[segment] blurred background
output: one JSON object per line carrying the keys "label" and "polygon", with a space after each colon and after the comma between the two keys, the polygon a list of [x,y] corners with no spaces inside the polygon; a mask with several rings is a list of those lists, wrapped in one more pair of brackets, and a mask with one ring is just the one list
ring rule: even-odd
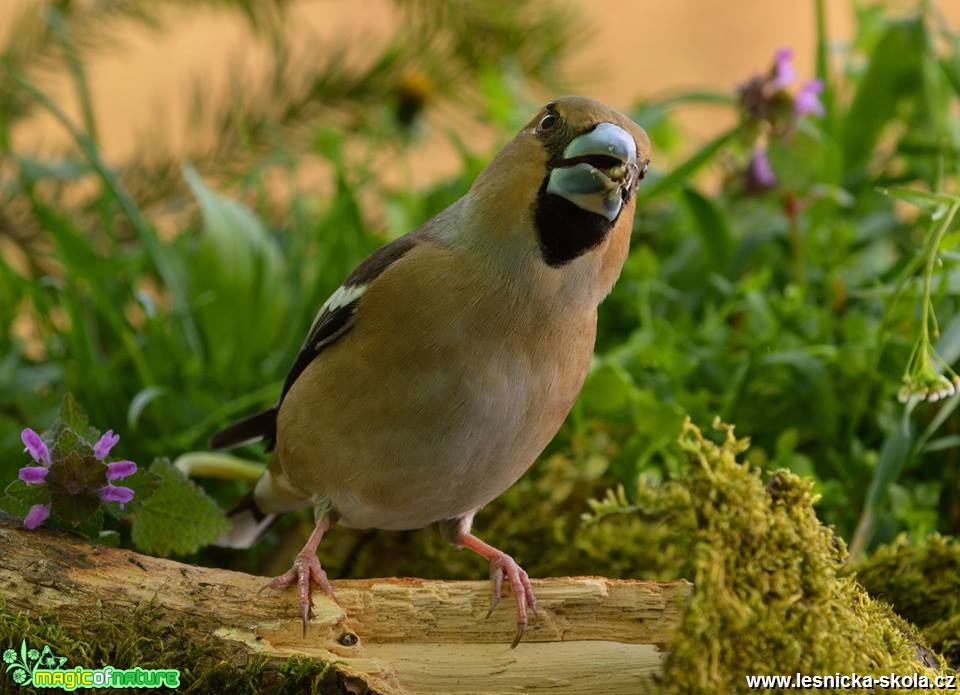
{"label": "blurred background", "polygon": [[[477,517],[478,533],[513,553],[531,573],[671,577],[684,574],[689,554],[663,519],[637,516],[583,525],[589,501],[622,484],[628,496],[672,478],[686,463],[675,442],[685,415],[706,426],[717,414],[754,441],[747,458],[766,471],[786,467],[815,480],[821,514],[860,554],[903,533],[913,539],[960,531],[960,431],[951,366],[960,355],[956,232],[952,231],[960,147],[960,4],[930,2],[574,1],[312,0],[5,0],[0,18],[0,480],[12,480],[24,462],[19,431],[47,427],[70,391],[98,429],[121,433],[119,453],[142,464],[200,449],[219,426],[273,402],[316,308],[369,251],[419,225],[463,194],[494,152],[552,95],[580,92],[618,107],[648,129],[655,146],[653,169],[641,188],[631,255],[617,288],[602,308],[597,356],[583,395],[555,441],[529,475]],[[397,575],[476,578],[485,571],[476,560],[454,552],[431,530],[399,534],[337,530],[320,553],[331,577]],[[282,572],[312,526],[307,514],[287,516],[254,553],[204,548],[188,559],[264,573]],[[242,481],[201,480],[203,487],[225,508],[244,493]],[[266,460],[261,447],[240,450],[249,459]],[[112,523],[129,544],[128,523]]]}
{"label": "blurred background", "polygon": [[[283,48],[312,67],[334,60],[357,69],[368,69],[397,34],[404,31],[406,5],[389,0],[372,0],[359,4],[330,0],[305,0],[276,3],[271,0],[262,3],[200,2],[160,2],[150,15],[169,26],[160,32],[119,16],[108,38],[114,48],[91,55],[86,68],[94,111],[103,134],[101,146],[107,158],[123,160],[142,154],[148,139],[180,153],[212,133],[191,117],[197,89],[210,98],[229,100],[232,79],[252,89],[271,67],[273,53],[256,28],[279,20],[270,7],[284,7]],[[555,2],[553,8],[570,20],[568,40],[550,66],[553,87],[594,97],[624,111],[643,98],[708,85],[734,87],[780,47],[793,47],[798,65],[813,71],[816,35],[814,8],[807,0],[773,3],[733,0],[727,3],[657,0],[630,0],[616,4],[568,0]],[[410,153],[418,165],[411,170],[413,184],[429,182],[457,171],[445,128],[455,129],[476,151],[486,153],[497,138],[487,130],[476,143],[475,124],[465,125],[446,112],[424,114],[431,126]],[[51,116],[40,113],[17,126],[15,140],[29,149],[57,148],[68,138]],[[692,104],[676,115],[694,137],[706,137],[730,126],[734,115]],[[856,18],[853,4],[843,0],[823,6],[833,42],[839,44],[854,35]],[[9,40],[17,25],[14,18],[36,4],[35,0],[7,0],[0,10],[0,37]],[[62,106],[73,117],[79,116],[79,105],[68,97],[71,87],[68,75],[48,75],[49,93],[66,97]],[[945,2],[942,11],[955,25],[960,18],[960,7]],[[249,11],[228,11],[231,4],[261,8],[252,27]],[[907,13],[915,2],[888,3],[898,11]],[[544,99],[554,93],[543,88]]]}

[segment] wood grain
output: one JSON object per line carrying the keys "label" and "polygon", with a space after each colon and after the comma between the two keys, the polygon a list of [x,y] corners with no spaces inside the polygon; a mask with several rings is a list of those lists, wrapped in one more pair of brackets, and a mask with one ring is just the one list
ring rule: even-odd
{"label": "wood grain", "polygon": [[67,628],[110,612],[121,618],[148,603],[166,619],[191,625],[184,638],[210,637],[255,654],[276,658],[300,655],[336,662],[336,668],[383,695],[440,693],[444,694],[642,692],[649,690],[662,658],[662,649],[679,620],[683,602],[691,587],[686,581],[661,583],[591,577],[569,577],[534,580],[540,608],[518,649],[508,648],[514,631],[514,604],[508,595],[488,620],[489,584],[484,581],[432,581],[404,578],[333,581],[340,606],[318,593],[314,599],[315,618],[305,639],[298,620],[295,592],[261,591],[267,579],[220,569],[198,567],[121,550],[94,546],[68,535],[47,531],[25,531],[0,518],[0,588],[8,610],[34,616],[42,609],[52,611]]}

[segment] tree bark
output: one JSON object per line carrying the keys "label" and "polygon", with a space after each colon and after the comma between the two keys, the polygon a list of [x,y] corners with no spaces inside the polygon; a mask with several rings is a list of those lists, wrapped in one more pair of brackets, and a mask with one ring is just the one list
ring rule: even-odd
{"label": "tree bark", "polygon": [[148,604],[166,620],[190,623],[183,638],[221,640],[226,651],[242,650],[276,659],[297,655],[320,659],[376,693],[394,694],[643,692],[651,687],[664,647],[677,623],[690,585],[684,581],[664,583],[587,577],[570,577],[533,580],[540,607],[518,648],[509,647],[515,628],[515,604],[508,594],[488,620],[490,585],[485,581],[433,581],[405,578],[333,581],[339,606],[317,591],[314,596],[314,617],[307,637],[302,637],[295,590],[259,593],[267,579],[226,570],[200,567],[89,544],[69,535],[44,530],[25,531],[0,518],[0,583],[7,610],[34,618],[42,611],[52,611],[65,628],[78,627],[107,610],[119,620]]}

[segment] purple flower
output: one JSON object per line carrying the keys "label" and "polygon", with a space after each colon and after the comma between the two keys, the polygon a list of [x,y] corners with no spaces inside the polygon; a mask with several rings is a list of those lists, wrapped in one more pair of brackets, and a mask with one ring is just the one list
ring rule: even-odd
{"label": "purple flower", "polygon": [[49,472],[49,468],[42,466],[27,466],[21,468],[19,471],[19,478],[24,482],[31,485],[41,485],[45,483],[46,476]]}
{"label": "purple flower", "polygon": [[120,439],[119,435],[115,435],[112,430],[108,430],[93,447],[94,455],[98,460],[103,460]]}
{"label": "purple flower", "polygon": [[49,467],[51,462],[49,451],[39,435],[30,428],[25,428],[21,434],[21,439],[25,446],[24,451],[29,453],[35,461]]}
{"label": "purple flower", "polygon": [[102,487],[98,490],[98,494],[102,502],[116,502],[120,504],[122,510],[125,504],[131,501],[134,496],[134,492],[131,488],[120,486],[108,485]]}
{"label": "purple flower", "polygon": [[766,150],[761,147],[756,147],[754,150],[746,172],[746,181],[747,189],[752,192],[757,192],[775,187],[778,181],[776,176],[768,160]]}
{"label": "purple flower", "polygon": [[[80,521],[65,508],[61,519],[61,508],[76,504],[83,505],[117,503],[121,510],[134,499],[135,493],[132,488],[111,484],[134,474],[138,469],[135,462],[128,460],[106,461],[121,437],[109,429],[90,447],[76,452],[73,444],[79,435],[74,431],[65,448],[60,446],[60,438],[50,449],[33,429],[24,428],[20,437],[34,462],[19,469],[18,478],[29,486],[45,486],[43,499],[56,499],[59,506],[54,511],[50,502],[31,505],[23,521],[25,529],[34,529],[51,519],[54,526],[66,523],[76,527]],[[35,495],[29,502],[36,501]]]}
{"label": "purple flower", "polygon": [[23,521],[23,526],[29,530],[33,530],[44,522],[50,515],[50,504],[34,504],[29,510]]}
{"label": "purple flower", "polygon": [[111,481],[124,478],[136,472],[137,466],[134,462],[126,460],[122,460],[107,464],[108,471],[106,480]]}
{"label": "purple flower", "polygon": [[781,48],[776,52],[772,86],[776,90],[780,90],[785,88],[791,84],[796,78],[796,73],[793,64],[793,50],[789,48]]}
{"label": "purple flower", "polygon": [[819,116],[823,116],[825,111],[819,97],[823,90],[823,83],[818,79],[811,79],[802,85],[795,98],[794,107],[796,114],[800,116],[811,114]]}
{"label": "purple flower", "polygon": [[[50,494],[55,497],[60,496],[69,504],[72,498],[87,498],[95,494],[101,503],[118,503],[121,509],[134,498],[134,490],[128,487],[116,486],[111,482],[128,477],[137,471],[137,465],[133,461],[123,460],[109,462],[105,459],[121,438],[111,430],[104,433],[90,449],[79,457],[61,457],[55,446],[52,452],[34,430],[27,428],[22,431],[21,438],[34,463],[20,468],[18,476],[26,485],[47,485],[51,487]],[[43,524],[52,516],[52,503],[32,505],[23,521],[25,529],[33,529]],[[50,469],[59,472],[54,482],[48,481]],[[85,470],[91,467],[105,466],[105,470],[96,472]],[[83,484],[81,480],[91,480],[90,474],[94,474],[92,479],[98,482]]]}

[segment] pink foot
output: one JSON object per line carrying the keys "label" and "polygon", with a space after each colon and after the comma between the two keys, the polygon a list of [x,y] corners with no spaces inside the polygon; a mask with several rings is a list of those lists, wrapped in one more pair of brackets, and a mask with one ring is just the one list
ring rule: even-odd
{"label": "pink foot", "polygon": [[501,599],[504,576],[509,580],[512,592],[516,599],[517,611],[517,631],[510,648],[515,648],[520,642],[528,623],[528,607],[536,616],[537,612],[536,599],[528,575],[516,562],[513,558],[500,551],[496,551],[490,559],[490,574],[493,585],[490,608],[487,617],[491,615]]}
{"label": "pink foot", "polygon": [[264,588],[279,590],[285,589],[296,584],[299,589],[299,597],[303,627],[303,637],[307,636],[308,624],[313,615],[311,594],[313,585],[320,587],[332,600],[338,601],[326,573],[322,568],[319,560],[313,551],[305,550],[298,554],[291,569],[269,582]]}

